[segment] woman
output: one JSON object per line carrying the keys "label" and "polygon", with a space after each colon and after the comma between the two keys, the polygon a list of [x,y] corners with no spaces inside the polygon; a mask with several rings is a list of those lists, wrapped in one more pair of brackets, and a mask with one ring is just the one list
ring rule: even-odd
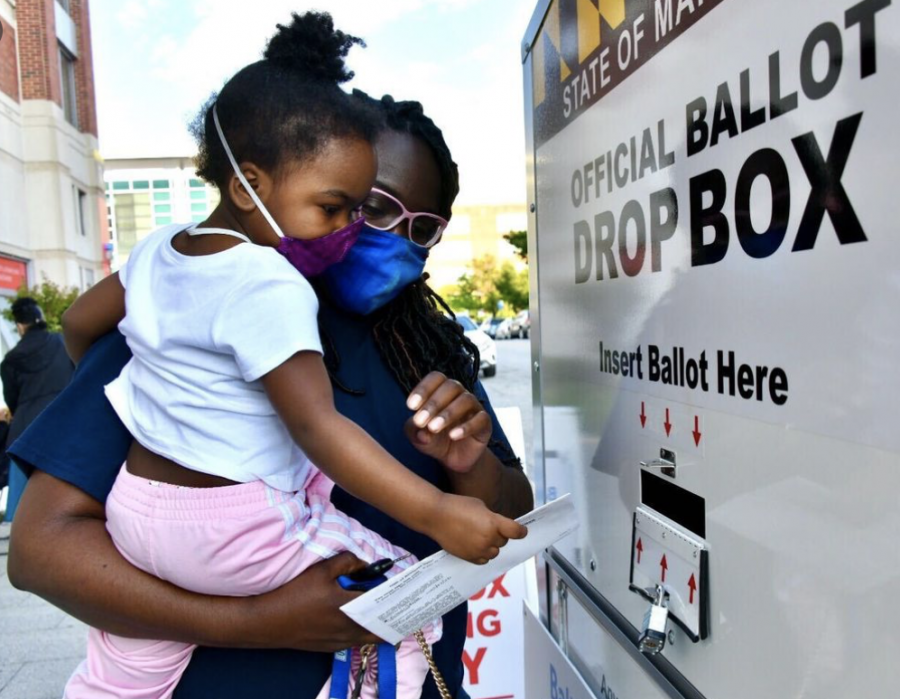
{"label": "woman", "polygon": [[[3,395],[9,411],[13,414],[4,445],[9,444],[16,440],[42,411],[69,384],[74,368],[66,352],[60,335],[49,331],[41,309],[35,299],[23,296],[12,303],[11,310],[20,341],[4,358],[0,366],[0,376],[3,386]],[[25,475],[12,463],[9,468],[9,491],[5,520],[12,521],[25,484]]]}
{"label": "woman", "polygon": [[[137,571],[120,557],[105,531],[102,504],[131,441],[104,399],[101,386],[114,378],[128,358],[127,348],[116,333],[104,338],[82,362],[71,387],[11,450],[18,463],[36,471],[25,493],[11,543],[9,573],[14,585],[41,595],[87,623],[117,634],[184,641],[199,644],[175,697],[314,696],[331,670],[330,651],[374,640],[338,611],[354,595],[341,590],[333,580],[360,565],[349,553],[317,565],[274,593],[252,598],[216,598],[188,593]],[[377,250],[351,256],[322,283],[320,325],[338,410],[359,424],[399,461],[445,490],[478,497],[504,515],[519,516],[532,507],[531,491],[477,381],[477,351],[444,314],[443,304],[417,275],[403,288],[392,288],[389,279],[370,287],[347,288],[340,279],[356,282],[388,265],[401,265],[408,276],[415,264],[380,258]],[[387,98],[373,105],[383,113],[387,126],[376,142],[379,165],[376,187],[400,202],[407,212],[436,214],[447,219],[459,186],[456,168],[440,132],[413,101],[397,103]],[[391,520],[378,511],[337,490],[332,497],[337,506],[383,536],[423,558],[435,550],[434,543]],[[464,605],[444,617],[444,638],[433,649],[452,694],[460,695],[466,612]],[[447,426],[438,437],[417,429],[405,404],[410,391],[424,397],[418,409],[445,416]],[[392,229],[395,234],[409,237],[413,222],[407,216]],[[455,426],[466,430],[466,438],[452,443],[446,436]],[[437,689],[429,678],[422,697],[437,698]]]}

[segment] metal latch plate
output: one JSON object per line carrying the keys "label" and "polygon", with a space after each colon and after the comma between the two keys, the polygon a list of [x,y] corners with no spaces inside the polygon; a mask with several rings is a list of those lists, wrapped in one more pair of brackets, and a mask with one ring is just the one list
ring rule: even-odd
{"label": "metal latch plate", "polygon": [[669,595],[668,606],[670,615],[695,642],[708,637],[708,549],[706,541],[665,517],[641,504],[636,510],[634,516],[630,586],[632,590],[646,597],[646,590],[661,585]]}

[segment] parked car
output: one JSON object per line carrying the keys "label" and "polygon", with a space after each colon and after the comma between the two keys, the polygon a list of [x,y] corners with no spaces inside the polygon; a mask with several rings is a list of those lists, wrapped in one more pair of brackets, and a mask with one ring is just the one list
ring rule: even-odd
{"label": "parked car", "polygon": [[497,369],[497,360],[496,345],[493,339],[480,329],[469,316],[460,315],[456,317],[456,322],[463,328],[465,336],[475,344],[479,351],[481,362],[481,371],[484,377],[492,377],[496,375]]}
{"label": "parked car", "polygon": [[530,334],[530,312],[527,310],[523,310],[513,318],[509,329],[510,333],[510,337],[527,338]]}
{"label": "parked car", "polygon": [[510,332],[510,328],[512,323],[512,318],[508,318],[501,321],[496,330],[495,339],[510,339],[512,336]]}
{"label": "parked car", "polygon": [[491,338],[496,338],[496,332],[498,327],[501,323],[502,319],[495,317],[491,317],[482,322],[480,329]]}

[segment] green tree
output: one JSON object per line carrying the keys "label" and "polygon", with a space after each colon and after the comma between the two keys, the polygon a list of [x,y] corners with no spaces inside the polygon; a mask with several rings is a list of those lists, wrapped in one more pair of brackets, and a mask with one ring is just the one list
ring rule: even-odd
{"label": "green tree", "polygon": [[460,277],[455,287],[448,288],[443,294],[454,311],[466,311],[472,314],[488,313],[495,316],[498,312],[498,304],[502,300],[504,304],[504,315],[529,308],[529,279],[527,270],[517,271],[511,262],[505,261],[498,267],[494,257],[486,256],[472,261],[470,271]]}
{"label": "green tree", "polygon": [[472,261],[471,270],[459,278],[455,291],[449,294],[447,300],[454,311],[468,311],[472,313],[484,312],[492,314],[496,312],[498,303],[501,299],[501,295],[498,290],[496,284],[498,273],[495,259],[489,255]]}
{"label": "green tree", "polygon": [[516,253],[520,258],[526,262],[528,261],[528,248],[527,231],[511,231],[502,237],[516,249]]}
{"label": "green tree", "polygon": [[497,291],[506,304],[515,311],[523,310],[529,308],[529,279],[527,270],[516,271],[513,265],[508,261],[503,264],[497,277],[495,284]]}
{"label": "green tree", "polygon": [[[31,297],[36,301],[42,310],[49,329],[56,332],[61,331],[61,318],[63,314],[74,302],[79,295],[79,290],[73,287],[63,287],[48,279],[44,276],[42,282],[38,285],[30,288],[24,283],[17,291],[16,298]],[[3,317],[14,323],[10,308],[2,310]]]}

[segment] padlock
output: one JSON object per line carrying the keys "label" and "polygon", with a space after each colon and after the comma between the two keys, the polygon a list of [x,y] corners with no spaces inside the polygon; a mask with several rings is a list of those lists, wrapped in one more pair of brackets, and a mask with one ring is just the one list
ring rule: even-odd
{"label": "padlock", "polygon": [[662,651],[666,642],[666,630],[669,611],[667,605],[669,594],[658,584],[655,589],[651,588],[646,591],[653,596],[653,602],[644,617],[642,632],[638,640],[638,647],[641,652],[648,655],[655,655]]}

